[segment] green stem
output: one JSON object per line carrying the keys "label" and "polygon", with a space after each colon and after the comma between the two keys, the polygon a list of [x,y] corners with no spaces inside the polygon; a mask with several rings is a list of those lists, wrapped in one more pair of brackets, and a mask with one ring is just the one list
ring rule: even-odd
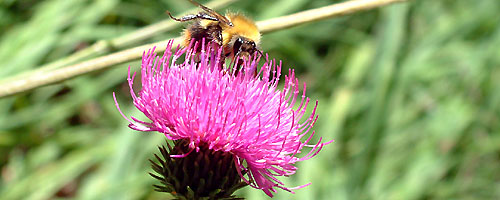
{"label": "green stem", "polygon": [[[98,41],[92,45],[81,50],[73,54],[50,63],[41,66],[33,70],[13,76],[1,81],[0,83],[5,83],[8,81],[17,80],[30,77],[34,74],[37,74],[42,72],[54,70],[58,68],[70,65],[82,60],[112,52],[114,50],[119,50],[134,44],[139,43],[155,35],[172,30],[182,25],[182,23],[175,22],[169,18],[163,20],[154,24],[149,25],[127,34],[111,39]],[[224,7],[236,1],[237,0],[223,0],[215,1],[215,0],[206,4],[209,8],[218,9]],[[194,8],[179,15],[184,15],[197,12],[200,8]]]}

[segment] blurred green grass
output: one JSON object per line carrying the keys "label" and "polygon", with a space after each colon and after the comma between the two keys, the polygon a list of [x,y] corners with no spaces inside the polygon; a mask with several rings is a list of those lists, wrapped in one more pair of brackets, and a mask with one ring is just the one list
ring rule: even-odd
{"label": "blurred green grass", "polygon": [[[469,1],[465,0],[444,0],[439,1],[414,1],[301,26],[264,35],[261,48],[272,57],[283,60],[284,66],[295,68],[301,80],[308,84],[308,96],[319,101],[319,118],[315,129],[319,137],[336,140],[313,159],[298,164],[298,173],[284,181],[291,187],[312,182],[311,186],[298,190],[293,195],[283,191],[278,192],[275,199],[500,199],[500,0]],[[114,106],[111,92],[117,92],[120,104],[126,115],[139,115],[130,103],[126,83],[126,66],[138,67],[138,60],[119,66],[0,100],[0,199],[162,199],[169,196],[152,191],[153,178],[146,174],[150,170],[147,160],[164,140],[161,134],[132,132]],[[98,40],[113,38],[166,18],[165,10],[179,13],[193,7],[186,1],[51,0],[43,1],[0,1],[0,79],[23,72],[70,54]],[[243,12],[257,20],[265,19],[334,3],[339,1],[278,0],[253,2],[240,0],[227,9]],[[239,192],[250,199],[262,199],[266,196],[260,191],[247,188]],[[160,33],[148,42],[177,36],[181,29],[167,33]]]}

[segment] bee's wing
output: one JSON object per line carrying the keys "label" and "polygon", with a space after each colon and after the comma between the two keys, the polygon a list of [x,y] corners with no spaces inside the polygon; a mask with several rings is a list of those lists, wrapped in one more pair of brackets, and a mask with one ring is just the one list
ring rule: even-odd
{"label": "bee's wing", "polygon": [[189,0],[191,3],[203,9],[203,10],[217,18],[220,22],[227,24],[225,25],[233,26],[233,24],[224,16],[209,8],[193,0]]}

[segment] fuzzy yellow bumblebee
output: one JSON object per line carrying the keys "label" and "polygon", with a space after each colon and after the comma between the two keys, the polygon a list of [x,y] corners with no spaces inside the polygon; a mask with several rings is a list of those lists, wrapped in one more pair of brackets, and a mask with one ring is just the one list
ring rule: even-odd
{"label": "fuzzy yellow bumblebee", "polygon": [[188,0],[192,3],[203,9],[203,11],[197,14],[187,15],[180,18],[175,18],[167,11],[170,17],[175,20],[181,22],[194,20],[194,22],[185,29],[183,46],[188,46],[194,39],[194,42],[201,42],[204,37],[207,42],[214,42],[223,48],[225,57],[230,57],[234,58],[240,56],[246,56],[254,54],[256,52],[263,54],[258,48],[260,40],[260,33],[256,25],[252,20],[238,13],[228,13],[224,16],[192,0]]}

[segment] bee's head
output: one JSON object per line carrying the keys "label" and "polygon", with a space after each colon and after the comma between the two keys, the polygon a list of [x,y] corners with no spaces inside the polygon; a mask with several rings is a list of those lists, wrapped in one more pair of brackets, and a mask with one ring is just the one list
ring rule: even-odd
{"label": "bee's head", "polygon": [[257,50],[258,52],[257,46],[255,42],[244,37],[237,37],[233,45],[233,50],[234,56],[242,56],[246,57],[249,55],[253,55]]}

